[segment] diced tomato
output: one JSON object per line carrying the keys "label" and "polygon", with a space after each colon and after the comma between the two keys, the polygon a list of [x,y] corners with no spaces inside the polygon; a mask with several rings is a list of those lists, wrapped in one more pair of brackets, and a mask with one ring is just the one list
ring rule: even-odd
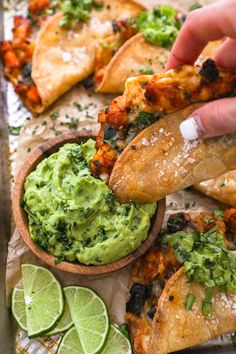
{"label": "diced tomato", "polygon": [[49,6],[50,2],[50,0],[30,0],[28,6],[28,10],[33,13],[41,12],[42,11]]}
{"label": "diced tomato", "polygon": [[13,69],[20,68],[20,61],[19,59],[13,51],[8,51],[4,53],[3,58],[5,64],[8,68]]}
{"label": "diced tomato", "polygon": [[29,20],[28,20],[22,16],[15,16],[14,19],[14,25],[13,32],[14,38],[19,38],[17,39],[25,40],[28,38],[29,38],[31,32],[31,28]]}
{"label": "diced tomato", "polygon": [[29,101],[33,104],[39,104],[41,103],[41,99],[38,92],[37,88],[34,84],[33,87],[32,85],[28,91],[27,90],[26,96]]}

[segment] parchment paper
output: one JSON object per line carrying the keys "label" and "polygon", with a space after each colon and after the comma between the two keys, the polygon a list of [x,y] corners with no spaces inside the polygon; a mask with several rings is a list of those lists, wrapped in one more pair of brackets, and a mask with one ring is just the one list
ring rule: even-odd
{"label": "parchment paper", "polygon": [[[97,112],[100,107],[110,103],[113,97],[110,95],[101,95],[85,90],[81,83],[60,99],[45,113],[39,117],[27,120],[23,127],[22,127],[18,143],[18,148],[16,164],[16,171],[18,171],[30,152],[38,145],[44,142],[48,139],[64,132],[69,129],[82,130],[89,130],[96,131],[98,127],[96,122],[97,118]],[[51,270],[57,277],[63,285],[74,284],[89,286],[97,292],[104,300],[108,306],[111,320],[118,324],[124,322],[125,304],[127,299],[129,286],[130,266],[104,277],[80,277],[52,269]],[[9,244],[9,250],[7,262],[6,284],[8,297],[11,290],[19,281],[21,277],[20,264],[28,262],[45,266],[29,250],[16,230],[13,235]],[[191,212],[197,212],[205,210],[211,210],[221,207],[218,203],[193,191],[183,191],[167,197],[167,211],[165,219],[173,212],[187,210]],[[55,353],[61,335],[57,335],[50,338],[43,337],[39,339],[29,340],[24,332],[20,330],[17,333],[16,343],[17,353],[29,353],[36,354]],[[190,5],[193,1],[185,0],[180,1],[162,1],[161,3],[167,3],[184,11],[188,11]],[[160,3],[154,0],[142,1],[147,5],[155,5]],[[208,3],[213,1],[202,1],[201,3]]]}

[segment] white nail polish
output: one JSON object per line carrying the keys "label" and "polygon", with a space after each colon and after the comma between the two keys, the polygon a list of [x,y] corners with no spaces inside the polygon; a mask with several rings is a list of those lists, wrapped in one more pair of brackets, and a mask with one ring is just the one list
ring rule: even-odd
{"label": "white nail polish", "polygon": [[199,136],[201,132],[201,130],[197,122],[195,117],[191,117],[187,119],[180,124],[180,131],[184,139],[191,140],[195,140],[200,137]]}

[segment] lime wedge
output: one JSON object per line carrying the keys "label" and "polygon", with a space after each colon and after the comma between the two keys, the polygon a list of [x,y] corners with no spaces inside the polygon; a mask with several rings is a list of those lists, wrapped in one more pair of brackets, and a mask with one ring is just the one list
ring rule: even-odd
{"label": "lime wedge", "polygon": [[11,310],[14,318],[18,324],[23,330],[27,331],[27,325],[25,308],[24,295],[24,289],[14,288],[12,292],[11,301]]}
{"label": "lime wedge", "polygon": [[77,332],[76,328],[74,327],[72,327],[66,332],[60,342],[58,349],[57,354],[84,354]]}
{"label": "lime wedge", "polygon": [[68,329],[72,327],[73,323],[70,313],[69,308],[66,300],[64,306],[64,311],[62,316],[61,318],[54,329],[53,328],[50,332],[46,333],[47,336],[54,335],[63,332],[67,331]]}
{"label": "lime wedge", "polygon": [[48,332],[55,327],[56,324],[59,320],[63,313],[64,305],[63,293],[60,284],[51,272],[44,268],[29,264],[24,264],[21,266],[22,272],[23,284],[26,313],[26,319],[28,334],[29,338],[30,338],[42,335]]}
{"label": "lime wedge", "polygon": [[102,348],[106,340],[108,334],[109,328],[109,319],[107,309],[104,303],[101,299],[95,292],[90,289],[82,287],[76,286],[69,286],[64,289],[67,301],[70,311],[73,322],[77,331],[78,336],[81,343],[82,348],[85,354],[94,354],[99,352]]}
{"label": "lime wedge", "polygon": [[115,326],[111,325],[106,343],[104,348],[101,352],[101,354],[132,354],[132,348],[130,342]]}

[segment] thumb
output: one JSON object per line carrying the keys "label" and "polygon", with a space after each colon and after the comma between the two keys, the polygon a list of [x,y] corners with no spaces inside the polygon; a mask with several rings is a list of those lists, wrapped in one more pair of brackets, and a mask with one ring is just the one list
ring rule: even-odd
{"label": "thumb", "polygon": [[224,99],[220,99],[206,104],[195,111],[185,121],[180,124],[180,130],[183,138],[190,140],[194,140],[201,137],[206,138],[224,135],[224,134],[236,132],[236,98],[228,98]]}

